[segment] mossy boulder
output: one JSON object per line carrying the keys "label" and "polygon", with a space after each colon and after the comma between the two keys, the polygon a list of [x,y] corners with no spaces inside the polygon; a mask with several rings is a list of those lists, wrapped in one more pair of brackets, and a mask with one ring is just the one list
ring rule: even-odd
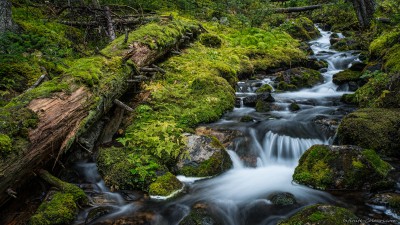
{"label": "mossy boulder", "polygon": [[207,47],[220,48],[222,44],[222,40],[221,39],[218,35],[206,33],[200,35],[200,43]]}
{"label": "mossy boulder", "polygon": [[269,102],[274,102],[275,100],[269,92],[261,92],[263,93],[258,93],[255,95],[250,95],[243,98],[243,105],[245,106],[252,107],[256,107],[257,103],[261,101],[264,102],[271,103]]}
{"label": "mossy boulder", "polygon": [[271,109],[271,103],[266,101],[260,100],[259,99],[256,103],[255,108],[257,112],[269,112]]}
{"label": "mossy boulder", "polygon": [[97,165],[99,172],[107,185],[113,190],[140,190],[147,191],[150,184],[155,181],[157,177],[157,173],[168,170],[164,166],[158,163],[157,159],[150,155],[137,153],[124,148],[110,147],[112,148],[100,148],[97,158]]}
{"label": "mossy boulder", "polygon": [[253,118],[251,116],[247,115],[244,116],[240,118],[240,122],[252,122],[253,120]]}
{"label": "mossy boulder", "polygon": [[346,70],[345,70],[333,75],[333,83],[339,85],[351,82],[360,82],[362,81],[360,77],[362,76],[362,73],[358,71],[355,71],[348,69]]}
{"label": "mossy boulder", "polygon": [[272,92],[273,89],[271,85],[267,84],[265,84],[263,85],[256,90],[256,94],[257,93]]}
{"label": "mossy boulder", "polygon": [[273,194],[267,198],[275,205],[284,206],[286,206],[293,205],[297,203],[297,202],[294,195],[290,193],[286,192],[281,192],[283,193],[277,193]]}
{"label": "mossy boulder", "polygon": [[339,125],[337,138],[339,144],[351,144],[360,146],[364,148],[373,149],[381,155],[393,156],[400,157],[400,109],[368,108],[363,108],[365,109],[360,109],[346,116]]}
{"label": "mossy boulder", "polygon": [[57,191],[50,191],[42,203],[39,207],[36,212],[31,218],[29,224],[33,225],[54,224],[58,224],[62,225],[67,224],[71,224],[74,220],[78,212],[78,205],[86,205],[88,200],[83,190],[76,186],[72,184],[63,181],[53,176],[45,170],[44,172],[40,171],[41,177],[51,184],[57,186]]}
{"label": "mossy boulder", "polygon": [[205,204],[201,204],[199,203],[194,206],[191,210],[189,214],[178,224],[181,225],[221,225],[224,223],[221,223],[217,220],[213,218],[209,211],[209,207]]}
{"label": "mossy boulder", "polygon": [[230,158],[223,145],[219,141],[218,139],[212,136],[195,135],[191,135],[187,137],[187,144],[188,158],[181,160],[177,165],[178,169],[178,173],[188,176],[204,177],[209,176],[214,176],[224,172],[232,167],[232,162]]}
{"label": "mossy boulder", "polygon": [[320,34],[319,30],[315,27],[313,22],[309,19],[305,17],[300,17],[295,19],[289,20],[284,23],[280,26],[283,30],[290,34],[293,38],[299,39],[303,41],[308,41],[312,39],[316,38],[321,35]]}
{"label": "mossy boulder", "polygon": [[332,44],[331,48],[340,51],[358,50],[362,48],[362,45],[355,39],[351,37],[345,37],[347,38],[342,38],[338,40],[334,43]]}
{"label": "mossy boulder", "polygon": [[29,224],[33,225],[54,224],[61,224],[59,225],[71,224],[74,220],[78,211],[78,207],[74,200],[74,196],[69,193],[56,192],[56,193],[42,203],[38,209],[34,216],[31,217]]}
{"label": "mossy boulder", "polygon": [[354,215],[354,213],[347,209],[339,207],[328,205],[317,204],[317,205],[308,206],[303,209],[289,218],[278,223],[280,225],[294,225],[303,224],[326,225],[340,225],[350,223],[351,220],[357,221],[358,217]]}
{"label": "mossy boulder", "polygon": [[389,180],[388,174],[392,167],[381,159],[373,150],[365,149],[355,146],[340,146],[314,145],[305,152],[301,158],[298,165],[295,170],[293,177],[295,182],[323,190],[355,190],[370,189],[381,182]]}
{"label": "mossy boulder", "polygon": [[157,177],[156,181],[152,183],[149,187],[149,194],[153,196],[168,196],[179,190],[183,187],[183,185],[172,173],[168,172],[163,175],[158,177]]}
{"label": "mossy boulder", "polygon": [[278,84],[277,89],[284,90],[293,90],[301,88],[311,87],[319,83],[323,82],[323,77],[320,72],[319,72],[315,70],[302,67],[297,67],[299,68],[295,68],[280,72],[279,72],[275,74],[276,78],[275,81],[279,83]]}
{"label": "mossy boulder", "polygon": [[289,110],[294,112],[300,110],[300,106],[296,103],[294,102],[289,105]]}

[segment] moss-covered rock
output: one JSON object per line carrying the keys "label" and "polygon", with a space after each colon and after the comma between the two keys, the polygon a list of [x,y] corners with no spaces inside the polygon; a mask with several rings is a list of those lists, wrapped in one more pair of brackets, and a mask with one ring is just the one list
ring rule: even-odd
{"label": "moss-covered rock", "polygon": [[323,77],[320,72],[316,71],[316,70],[300,67],[299,67],[280,72],[279,72],[275,74],[276,78],[275,81],[279,83],[278,84],[277,89],[284,90],[292,90],[298,88],[312,87],[313,86],[319,83],[323,82]]}
{"label": "moss-covered rock", "polygon": [[358,41],[351,37],[348,37],[340,39],[331,46],[331,48],[340,51],[358,50],[362,48],[362,46]]}
{"label": "moss-covered rock", "polygon": [[349,223],[353,220],[354,221],[358,221],[358,217],[354,215],[354,213],[344,208],[328,205],[316,204],[318,205],[314,205],[306,207],[294,215],[289,218],[278,223],[280,225],[292,225],[305,224],[326,225],[340,225]]}
{"label": "moss-covered rock", "polygon": [[371,186],[379,182],[388,180],[388,173],[392,168],[389,164],[385,162],[372,150],[363,149],[355,146],[336,146],[314,145],[304,153],[299,162],[299,164],[296,168],[293,177],[294,181],[319,189],[325,190],[327,189],[331,190],[340,189],[338,190],[348,189],[352,190],[357,189],[371,189]]}
{"label": "moss-covered rock", "polygon": [[338,136],[337,136],[339,144],[351,144],[360,146],[364,148],[373,149],[380,154],[390,156],[400,156],[400,113],[399,109],[369,108],[360,109],[346,116],[342,121],[338,129]]}
{"label": "moss-covered rock", "polygon": [[224,223],[221,223],[217,220],[213,218],[209,211],[208,206],[204,204],[196,204],[191,210],[189,214],[178,224],[181,225],[207,225],[205,224],[214,225],[221,225]]}
{"label": "moss-covered rock", "polygon": [[73,194],[68,193],[56,192],[48,201],[41,204],[34,216],[31,217],[30,222],[31,225],[40,225],[53,224],[62,225],[69,224],[73,222],[76,216],[78,209],[78,207],[74,200]]}
{"label": "moss-covered rock", "polygon": [[214,176],[226,171],[227,170],[232,167],[232,162],[229,156],[224,147],[217,138],[205,136],[191,135],[188,139],[187,147],[189,155],[187,159],[181,160],[178,164],[179,173],[188,176],[204,177],[209,176]]}
{"label": "moss-covered rock", "polygon": [[53,176],[46,171],[40,171],[41,177],[51,184],[57,187],[58,190],[54,192],[50,191],[46,198],[39,207],[34,215],[30,218],[30,224],[34,225],[53,224],[62,225],[69,224],[73,222],[78,212],[78,205],[86,205],[88,200],[85,193],[80,188],[75,185],[65,182]]}
{"label": "moss-covered rock", "polygon": [[273,89],[271,85],[267,84],[265,84],[263,85],[256,90],[256,94],[257,93],[272,92]]}
{"label": "moss-covered rock", "polygon": [[183,185],[172,173],[168,172],[163,175],[158,177],[157,177],[156,181],[149,185],[149,194],[153,196],[168,196],[179,190],[183,187]]}
{"label": "moss-covered rock", "polygon": [[284,192],[282,193],[277,193],[273,194],[267,198],[275,205],[284,206],[293,205],[297,203],[297,202],[294,195],[290,193]]}
{"label": "moss-covered rock", "polygon": [[257,100],[255,107],[256,111],[259,112],[269,112],[271,109],[271,103],[267,101],[259,100]]}
{"label": "moss-covered rock", "polygon": [[296,103],[294,102],[289,105],[289,110],[295,112],[293,111],[297,111],[300,110],[300,106]]}
{"label": "moss-covered rock", "polygon": [[305,17],[300,17],[295,19],[289,20],[284,23],[280,26],[283,30],[287,32],[293,37],[297,39],[299,39],[303,41],[308,41],[317,37],[320,36],[320,33],[316,27],[315,27],[313,22],[309,19]]}
{"label": "moss-covered rock", "polygon": [[245,116],[244,116],[240,118],[240,122],[252,122],[253,120],[253,118],[251,116],[247,115]]}
{"label": "moss-covered rock", "polygon": [[345,70],[333,75],[333,83],[337,84],[338,85],[344,84],[353,81],[353,82],[357,82],[361,81],[360,77],[362,76],[362,73],[358,71],[355,71],[348,69],[346,70]]}
{"label": "moss-covered rock", "polygon": [[207,33],[203,33],[205,34],[201,34],[199,38],[200,38],[200,42],[205,46],[210,47],[217,48],[221,47],[222,43],[222,41],[220,37],[216,35]]}
{"label": "moss-covered rock", "polygon": [[150,184],[156,180],[156,174],[160,171],[166,171],[166,168],[159,163],[155,157],[148,155],[130,151],[125,148],[120,148],[113,147],[109,148],[100,148],[97,158],[97,164],[99,171],[107,185],[113,190],[140,190],[147,191]]}

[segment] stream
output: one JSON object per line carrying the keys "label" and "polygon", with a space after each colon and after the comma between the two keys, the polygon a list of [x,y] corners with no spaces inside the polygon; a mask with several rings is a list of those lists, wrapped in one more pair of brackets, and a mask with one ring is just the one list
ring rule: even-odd
{"label": "stream", "polygon": [[[347,91],[346,86],[339,89],[332,81],[332,76],[340,71],[345,69],[358,60],[358,55],[355,51],[341,52],[330,49],[329,37],[333,33],[320,30],[323,36],[309,43],[316,59],[326,61],[329,65],[322,73],[325,81],[321,84],[314,87],[291,92],[273,92],[272,96],[277,100],[273,104],[272,111],[265,113],[258,113],[254,108],[241,106],[228,113],[219,121],[208,126],[214,128],[218,128],[239,130],[243,135],[235,140],[233,146],[228,150],[233,162],[233,168],[221,175],[208,179],[197,179],[180,176],[178,177],[185,185],[183,192],[176,197],[168,200],[145,199],[141,193],[130,192],[116,193],[109,191],[97,171],[95,163],[78,163],[75,168],[84,177],[84,181],[81,185],[94,202],[92,207],[81,211],[75,224],[178,224],[190,211],[193,205],[201,203],[209,208],[214,218],[218,218],[220,223],[232,225],[257,224],[275,224],[280,220],[286,218],[308,205],[319,203],[326,203],[344,206],[348,205],[329,193],[312,189],[292,182],[292,175],[300,157],[308,148],[315,144],[332,144],[337,126],[342,117],[353,109],[339,101],[340,97]],[[273,77],[265,76],[261,79],[238,82],[237,98],[242,98],[249,95],[255,95],[256,88],[263,84],[269,84],[273,82]],[[276,206],[267,198],[275,193],[290,192],[295,198],[297,203],[289,206]],[[289,111],[289,105],[294,102],[300,106],[300,110],[295,112]],[[253,120],[249,122],[239,122],[243,116],[250,116]],[[215,224],[209,217],[205,217],[202,224]],[[148,223],[142,221],[153,221]]]}

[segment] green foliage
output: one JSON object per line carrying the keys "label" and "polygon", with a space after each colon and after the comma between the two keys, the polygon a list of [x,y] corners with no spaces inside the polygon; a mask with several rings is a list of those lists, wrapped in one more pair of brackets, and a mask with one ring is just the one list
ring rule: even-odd
{"label": "green foliage", "polygon": [[344,0],[339,0],[333,4],[325,5],[322,9],[313,11],[311,16],[311,20],[316,23],[322,23],[330,26],[332,31],[337,32],[341,32],[351,30],[358,30],[358,22],[356,14],[352,4],[348,1]]}
{"label": "green foliage", "polygon": [[142,184],[144,184],[154,180],[156,176],[156,171],[161,168],[158,167],[160,167],[156,160],[152,156],[148,155],[139,154],[138,152],[134,152],[134,153],[129,154],[127,160],[130,165],[132,168],[130,171],[131,174],[134,175],[135,179],[134,181],[140,184],[144,187],[146,186]]}
{"label": "green foliage", "polygon": [[0,155],[7,155],[10,151],[11,153],[12,147],[12,141],[9,136],[0,133]]}
{"label": "green foliage", "polygon": [[170,195],[174,192],[182,188],[182,184],[172,173],[168,172],[167,173],[161,176],[157,177],[156,181],[151,184],[149,188],[149,194],[155,196],[168,196]]}
{"label": "green foliage", "polygon": [[380,57],[386,54],[391,48],[393,46],[397,43],[399,38],[400,38],[400,33],[399,28],[395,28],[393,29],[385,32],[377,38],[371,43],[369,48],[370,54],[371,56],[375,58]]}

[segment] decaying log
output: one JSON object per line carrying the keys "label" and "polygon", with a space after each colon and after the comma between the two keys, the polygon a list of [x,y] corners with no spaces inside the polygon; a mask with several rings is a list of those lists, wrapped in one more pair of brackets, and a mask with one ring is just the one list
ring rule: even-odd
{"label": "decaying log", "polygon": [[322,8],[324,5],[325,4],[321,4],[319,5],[313,5],[301,7],[294,7],[282,8],[278,8],[272,9],[272,12],[275,13],[286,13],[301,12],[313,10]]}
{"label": "decaying log", "polygon": [[[108,89],[102,89],[102,93],[94,92],[95,89],[84,86],[84,85],[76,87],[71,91],[53,93],[50,97],[34,99],[25,107],[36,113],[39,119],[36,128],[29,130],[28,137],[30,144],[27,148],[17,154],[13,154],[4,160],[0,162],[0,206],[4,204],[7,200],[11,198],[7,190],[14,190],[18,192],[20,187],[32,179],[34,171],[46,165],[52,164],[61,155],[65,153],[70,147],[80,136],[84,132],[88,130],[106,113],[116,104],[114,100],[120,98],[124,92],[128,90],[129,86],[126,81],[131,75],[127,73],[108,81],[107,79],[99,82],[113,82],[113,84],[106,83],[102,84]],[[135,41],[128,43],[129,48],[121,47],[122,42],[117,40],[110,44],[110,49],[120,49],[112,56],[118,56],[123,58],[136,68],[148,67],[172,50],[176,48],[182,35],[186,32],[200,33],[200,27],[193,24],[180,29],[181,33],[172,32],[169,34],[174,41],[169,42],[158,48],[152,48],[145,44]],[[22,95],[29,95],[32,91],[28,91]],[[72,79],[67,76],[66,79]]]}

